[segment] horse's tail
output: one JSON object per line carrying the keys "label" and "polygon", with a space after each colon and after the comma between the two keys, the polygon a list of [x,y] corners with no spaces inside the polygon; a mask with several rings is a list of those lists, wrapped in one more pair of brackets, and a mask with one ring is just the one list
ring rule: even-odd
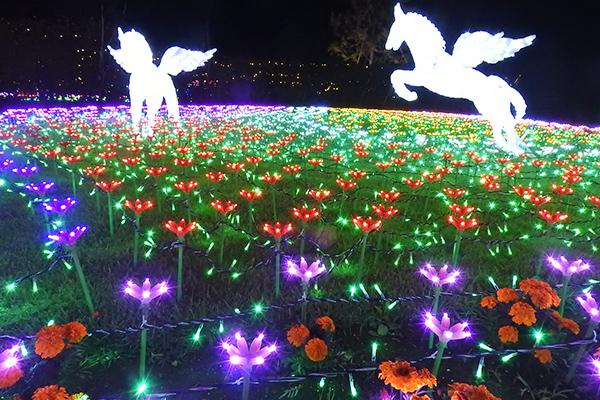
{"label": "horse's tail", "polygon": [[521,94],[507,83],[507,82],[497,76],[492,75],[488,77],[488,78],[495,82],[508,96],[511,103],[515,110],[515,119],[519,120],[523,118],[525,114],[527,106],[525,101]]}

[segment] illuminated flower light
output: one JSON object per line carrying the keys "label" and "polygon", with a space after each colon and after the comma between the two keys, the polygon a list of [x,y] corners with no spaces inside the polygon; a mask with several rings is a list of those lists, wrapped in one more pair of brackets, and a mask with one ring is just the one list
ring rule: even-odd
{"label": "illuminated flower light", "polygon": [[521,197],[526,199],[533,195],[536,191],[536,190],[530,187],[525,187],[525,188],[521,185],[517,186],[512,186],[513,191],[519,195]]}
{"label": "illuminated flower light", "polygon": [[308,209],[309,208],[303,206],[302,208],[293,208],[292,210],[292,214],[294,217],[299,219],[305,222],[318,218],[321,214],[319,209],[315,207]]}
{"label": "illuminated flower light", "polygon": [[560,256],[556,258],[552,256],[548,256],[547,259],[548,265],[555,269],[559,271],[564,275],[573,275],[573,274],[588,270],[590,269],[590,265],[582,260],[583,259],[578,259],[574,261],[568,261],[564,256]]}
{"label": "illuminated flower light", "polygon": [[566,187],[562,185],[557,185],[553,183],[551,186],[553,192],[560,195],[568,195],[573,194],[574,190],[570,187]]}
{"label": "illuminated flower light", "polygon": [[30,176],[38,172],[38,167],[36,166],[31,166],[29,167],[13,168],[12,171],[14,174],[26,177]]}
{"label": "illuminated flower light", "polygon": [[71,198],[72,197],[68,197],[63,200],[54,199],[43,202],[42,205],[45,211],[54,213],[62,215],[64,214],[77,204],[77,201]]}
{"label": "illuminated flower light", "polygon": [[455,214],[462,217],[463,216],[467,216],[472,213],[475,209],[475,207],[474,206],[466,205],[466,204],[461,206],[461,205],[454,203],[449,206],[449,207]]}
{"label": "illuminated flower light", "polygon": [[448,284],[452,284],[456,283],[457,279],[460,275],[460,271],[456,270],[448,273],[448,265],[444,265],[437,271],[429,262],[419,269],[419,272],[429,280],[435,286],[442,286]]}
{"label": "illuminated flower light", "polygon": [[10,159],[5,159],[0,162],[0,168],[3,169],[8,167],[14,163],[14,160]]}
{"label": "illuminated flower light", "polygon": [[326,199],[331,196],[331,191],[326,189],[309,189],[307,193],[310,197],[312,197],[315,201],[320,202],[324,201]]}
{"label": "illuminated flower light", "polygon": [[18,382],[22,378],[24,374],[19,365],[19,359],[16,355],[20,348],[18,344],[3,351],[0,355],[0,389],[8,388]]}
{"label": "illuminated flower light", "polygon": [[231,365],[239,367],[247,374],[249,374],[254,366],[263,365],[268,357],[276,351],[276,345],[272,344],[267,346],[261,346],[265,335],[261,333],[251,342],[249,347],[246,340],[238,331],[235,335],[236,345],[231,344],[227,341],[223,342],[222,346],[229,356],[229,361]]}
{"label": "illuminated flower light", "polygon": [[442,191],[448,196],[453,199],[460,197],[465,194],[465,190],[458,188],[452,189],[454,188],[449,187],[445,187]]}
{"label": "illuminated flower light", "polygon": [[386,207],[385,205],[381,204],[377,205],[373,205],[371,206],[373,210],[380,218],[385,219],[390,218],[397,214],[399,210],[391,206]]}
{"label": "illuminated flower light", "polygon": [[341,179],[343,178],[339,178],[335,180],[337,181],[336,182],[341,189],[345,191],[345,190],[349,190],[356,187],[357,185],[358,184],[354,181],[349,179],[347,180]]}
{"label": "illuminated flower light", "polygon": [[180,239],[184,238],[188,234],[198,228],[196,222],[192,221],[188,223],[184,220],[186,219],[182,219],[178,222],[173,221],[169,219],[164,225],[165,228],[173,233]]}
{"label": "illuminated flower light", "polygon": [[451,321],[447,313],[443,314],[441,321],[430,313],[426,313],[425,318],[425,326],[433,332],[438,338],[440,342],[446,344],[451,341],[464,339],[472,336],[471,334],[467,329],[469,324],[466,322],[457,323],[451,326]]}
{"label": "illuminated flower light", "polygon": [[308,285],[311,279],[313,279],[325,272],[326,268],[321,265],[321,260],[316,260],[309,265],[306,261],[304,257],[301,257],[299,265],[292,260],[287,261],[288,268],[287,272],[291,275],[298,277],[301,279],[304,285]]}
{"label": "illuminated flower light", "polygon": [[288,223],[283,225],[279,222],[277,222],[272,225],[268,223],[264,223],[262,228],[264,232],[272,236],[275,240],[280,241],[282,237],[294,231],[294,227],[292,223]]}
{"label": "illuminated flower light", "polygon": [[588,196],[588,201],[595,205],[595,206],[600,207],[600,196]]}
{"label": "illuminated flower light", "polygon": [[400,192],[392,191],[387,192],[385,191],[380,191],[377,193],[379,197],[383,198],[385,201],[390,202],[397,200],[399,198],[401,194]]}
{"label": "illuminated flower light", "polygon": [[286,172],[290,174],[294,174],[298,173],[301,169],[301,166],[299,165],[285,165],[282,169]]}
{"label": "illuminated flower light", "polygon": [[89,229],[85,226],[76,226],[73,230],[69,231],[60,230],[52,234],[48,235],[49,239],[60,245],[71,247],[75,246],[80,237]]}
{"label": "illuminated flower light", "polygon": [[405,184],[406,184],[412,189],[416,189],[424,185],[424,181],[419,180],[415,180],[411,178],[406,178],[403,180]]}
{"label": "illuminated flower light", "polygon": [[382,226],[383,222],[382,220],[377,220],[370,216],[365,218],[361,216],[356,216],[352,218],[352,222],[357,226],[365,233],[369,233],[378,230]]}
{"label": "illuminated flower light", "polygon": [[556,223],[565,222],[568,218],[568,214],[560,212],[561,211],[556,211],[553,213],[545,209],[542,209],[538,211],[538,215],[543,219],[549,224],[551,225]]}
{"label": "illuminated flower light", "polygon": [[174,161],[174,165],[175,165],[183,167],[187,167],[192,165],[194,160],[191,158],[174,158],[173,163]]}
{"label": "illuminated flower light", "polygon": [[133,282],[134,281],[128,280],[123,291],[124,293],[140,301],[142,306],[148,305],[151,301],[160,296],[164,294],[168,293],[169,289],[166,281],[164,281],[154,285],[151,285],[149,278],[146,278],[141,287]]}
{"label": "illuminated flower light", "polygon": [[122,158],[121,160],[124,164],[130,166],[128,167],[132,167],[138,164],[141,160],[141,158],[139,157],[132,157],[130,158]]}
{"label": "illuminated flower light", "polygon": [[151,176],[156,177],[160,176],[166,173],[169,170],[165,167],[147,167],[145,171],[146,171],[147,174]]}
{"label": "illuminated flower light", "polygon": [[550,196],[532,195],[528,197],[528,200],[532,202],[536,207],[539,207],[552,201],[552,199]]}
{"label": "illuminated flower light", "polygon": [[237,208],[238,204],[230,201],[223,202],[220,200],[215,200],[210,203],[212,207],[220,213],[220,214],[225,215],[233,211]]}
{"label": "illuminated flower light", "polygon": [[466,219],[465,217],[461,216],[457,218],[452,215],[448,215],[447,220],[448,222],[461,232],[462,232],[468,229],[476,228],[479,223],[477,218]]}
{"label": "illuminated flower light", "polygon": [[150,200],[148,200],[144,201],[139,199],[135,199],[135,201],[125,200],[124,205],[126,207],[133,211],[136,215],[140,215],[144,212],[154,207],[154,203]]}
{"label": "illuminated flower light", "polygon": [[220,182],[222,180],[226,177],[226,174],[222,172],[216,171],[217,172],[212,171],[210,172],[208,172],[205,176],[212,181],[216,183]]}
{"label": "illuminated flower light", "polygon": [[578,296],[577,299],[580,304],[589,315],[591,319],[594,323],[600,323],[600,310],[596,301],[591,294],[590,292],[586,293],[585,292],[585,296]]}
{"label": "illuminated flower light", "polygon": [[240,190],[239,195],[247,200],[247,201],[252,202],[258,199],[262,198],[263,193],[260,189],[256,188],[257,189],[250,190],[246,190],[244,189]]}
{"label": "illuminated flower light", "polygon": [[83,173],[86,175],[91,176],[95,178],[97,178],[102,175],[106,172],[106,167],[102,166],[96,166],[92,167],[87,167],[83,169]]}
{"label": "illuminated flower light", "polygon": [[366,176],[367,174],[365,171],[353,170],[349,172],[349,174],[350,176],[357,180]]}
{"label": "illuminated flower light", "polygon": [[51,181],[50,182],[42,181],[44,182],[36,183],[30,183],[25,186],[26,189],[31,192],[40,197],[45,196],[47,192],[51,190],[55,185],[55,183]]}
{"label": "illuminated flower light", "polygon": [[99,188],[108,193],[112,192],[121,186],[123,182],[121,181],[113,180],[111,181],[98,181],[96,184]]}
{"label": "illuminated flower light", "polygon": [[196,181],[189,181],[187,182],[181,181],[173,184],[174,187],[179,190],[183,192],[187,193],[193,190],[198,186],[198,182]]}
{"label": "illuminated flower light", "polygon": [[263,175],[260,178],[267,183],[273,185],[282,179],[282,175],[281,175],[277,173],[271,174],[267,173]]}

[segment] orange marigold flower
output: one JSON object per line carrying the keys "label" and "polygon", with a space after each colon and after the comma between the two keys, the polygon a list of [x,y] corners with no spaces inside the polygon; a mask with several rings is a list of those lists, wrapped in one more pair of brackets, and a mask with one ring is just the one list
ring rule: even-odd
{"label": "orange marigold flower", "polygon": [[4,367],[0,368],[0,389],[8,388],[12,386],[16,383],[22,378],[24,374],[22,370],[17,365],[7,368]]}
{"label": "orange marigold flower", "polygon": [[334,322],[330,317],[326,316],[318,317],[315,321],[318,326],[324,331],[329,332],[334,332],[335,330],[335,326]]}
{"label": "orange marigold flower", "polygon": [[530,326],[537,322],[534,308],[528,304],[523,302],[517,302],[510,307],[509,314],[512,318],[513,322],[520,325]]}
{"label": "orange marigold flower", "polygon": [[539,350],[534,350],[534,357],[539,360],[542,364],[548,363],[552,361],[552,355],[549,349],[541,349]]}
{"label": "orange marigold flower", "polygon": [[309,330],[304,324],[298,324],[293,326],[288,330],[287,335],[287,341],[295,347],[299,347],[304,344],[307,340],[310,334]]}
{"label": "orange marigold flower", "polygon": [[409,363],[405,361],[400,361],[396,362],[390,361],[384,361],[379,366],[380,372],[378,376],[380,380],[383,380],[385,384],[390,385],[395,389],[403,391],[405,393],[415,392],[425,386],[432,387],[437,384],[437,380],[435,376],[433,376],[429,370],[425,368],[418,370]]}
{"label": "orange marigold flower", "polygon": [[328,352],[328,348],[326,342],[319,338],[314,338],[309,340],[305,346],[305,352],[307,356],[310,360],[314,362],[318,362],[324,360],[327,356]]}
{"label": "orange marigold flower", "polygon": [[50,325],[40,329],[36,335],[35,348],[35,352],[42,358],[54,358],[64,349],[65,345],[64,337],[65,331],[62,325]]}
{"label": "orange marigold flower", "polygon": [[514,289],[510,288],[502,288],[497,291],[497,297],[499,302],[505,303],[509,303],[514,302],[519,300],[519,297],[517,293]]}
{"label": "orange marigold flower", "polygon": [[576,335],[580,333],[580,326],[574,320],[567,318],[562,317],[559,313],[555,311],[551,311],[550,314],[551,319],[557,324],[559,329],[563,328],[567,329]]}
{"label": "orange marigold flower", "polygon": [[412,394],[410,398],[410,400],[431,400],[431,398],[427,395],[420,395]]}
{"label": "orange marigold flower", "polygon": [[501,342],[504,343],[517,343],[519,338],[518,335],[518,331],[516,327],[508,325],[499,328],[498,332],[498,336]]}
{"label": "orange marigold flower", "polygon": [[531,300],[534,305],[541,309],[546,309],[553,306],[557,308],[560,304],[561,299],[560,298],[548,283],[530,278],[520,282],[520,288],[523,292],[531,297]]}
{"label": "orange marigold flower", "polygon": [[71,322],[63,325],[65,338],[71,343],[79,343],[87,334],[87,330],[85,326],[81,323],[74,321],[76,322]]}
{"label": "orange marigold flower", "polygon": [[497,302],[494,296],[487,296],[483,297],[480,303],[481,307],[489,309],[492,309],[496,307],[497,306]]}
{"label": "orange marigold flower", "polygon": [[495,396],[483,385],[475,386],[463,383],[453,383],[448,386],[450,386],[449,395],[451,396],[451,400],[500,400],[502,399]]}
{"label": "orange marigold flower", "polygon": [[66,389],[57,385],[51,385],[40,388],[36,389],[32,397],[32,400],[70,400],[71,396],[67,393]]}

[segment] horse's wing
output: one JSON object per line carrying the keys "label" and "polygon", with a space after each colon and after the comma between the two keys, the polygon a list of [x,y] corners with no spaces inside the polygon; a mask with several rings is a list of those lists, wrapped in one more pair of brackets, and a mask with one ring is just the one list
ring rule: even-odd
{"label": "horse's wing", "polygon": [[217,49],[212,49],[205,52],[185,49],[176,46],[167,49],[162,58],[159,67],[160,70],[174,76],[183,71],[189,72],[205,64],[213,56]]}
{"label": "horse's wing", "polygon": [[465,33],[460,36],[454,45],[452,58],[462,65],[474,68],[483,62],[493,64],[510,57],[513,57],[518,51],[527,46],[531,45],[536,36],[532,35],[522,38],[517,39],[505,38],[503,31],[494,35],[487,32],[481,31],[470,33]]}

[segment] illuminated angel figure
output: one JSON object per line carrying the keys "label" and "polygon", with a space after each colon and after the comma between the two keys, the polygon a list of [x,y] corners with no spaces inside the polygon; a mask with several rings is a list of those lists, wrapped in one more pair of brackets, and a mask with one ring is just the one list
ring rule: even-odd
{"label": "illuminated angel figure", "polygon": [[[526,146],[515,130],[515,123],[525,115],[526,104],[521,94],[511,87],[501,78],[493,75],[487,76],[475,69],[483,62],[493,64],[515,55],[519,50],[532,44],[535,34],[519,39],[505,38],[502,32],[493,35],[482,31],[462,34],[455,43],[452,55],[446,52],[446,43],[435,25],[422,15],[415,13],[404,13],[399,3],[394,8],[395,21],[392,26],[385,46],[386,50],[398,50],[405,41],[411,51],[415,66],[414,70],[395,70],[391,76],[391,81],[397,95],[408,101],[415,101],[418,95],[404,86],[423,86],[440,95],[453,98],[463,98],[472,101],[477,109],[492,125],[493,136],[497,146],[508,152],[519,154],[523,153]],[[515,116],[511,110],[511,104],[515,109]]]}
{"label": "illuminated angel figure", "polygon": [[183,71],[189,72],[205,64],[215,54],[216,48],[204,52],[184,49],[179,47],[172,47],[166,50],[162,58],[159,66],[154,65],[152,52],[144,36],[133,29],[125,33],[118,27],[118,36],[121,48],[117,50],[108,45],[109,51],[115,60],[126,72],[131,74],[129,87],[132,121],[135,127],[139,127],[144,102],[146,102],[148,123],[152,124],[164,98],[166,103],[169,117],[177,121],[179,120],[179,111],[176,91],[170,75],[174,76]]}

